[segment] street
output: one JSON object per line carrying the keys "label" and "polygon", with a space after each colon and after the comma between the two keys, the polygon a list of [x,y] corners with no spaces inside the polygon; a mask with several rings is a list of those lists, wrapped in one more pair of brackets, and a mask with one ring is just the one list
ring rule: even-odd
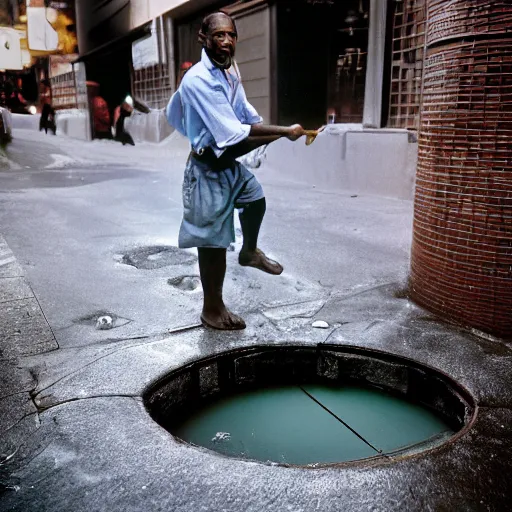
{"label": "street", "polygon": [[471,0],[62,0],[3,0],[0,11],[0,512],[499,512],[511,509],[512,431],[512,2]]}
{"label": "street", "polygon": [[[172,137],[160,144],[126,147],[107,141],[82,142],[18,129],[0,161],[0,232],[3,237],[2,262],[1,364],[4,385],[1,453],[9,458],[10,477],[0,465],[0,482],[4,489],[0,511],[83,510],[227,510],[231,511],[340,510],[380,509],[437,507],[441,502],[453,511],[466,495],[469,504],[481,499],[485,488],[492,503],[503,503],[509,459],[488,459],[490,446],[511,447],[500,425],[510,424],[510,349],[441,323],[406,298],[412,214],[412,202],[324,189],[281,179],[278,170],[264,166],[256,171],[266,191],[268,206],[260,245],[286,267],[282,275],[276,278],[237,264],[240,236],[229,255],[224,300],[248,321],[245,332],[221,333],[203,328],[199,321],[201,302],[196,253],[176,248],[181,213],[181,178],[188,149],[183,139]],[[482,406],[474,437],[468,436],[455,448],[448,446],[421,459],[412,458],[377,469],[368,466],[317,471],[281,468],[227,459],[177,443],[148,416],[140,397],[148,385],[175,368],[201,357],[244,346],[295,343],[313,345],[325,342],[376,348],[419,360],[449,373],[481,400]],[[447,469],[454,465],[488,467],[470,482]],[[98,328],[99,317],[110,316],[109,329]],[[327,321],[327,330],[311,327],[315,320]],[[423,498],[414,497],[421,486]]]}
{"label": "street", "polygon": [[[79,143],[72,141],[58,149],[59,139],[41,136],[28,131],[17,136],[6,155],[20,168],[1,172],[1,226],[5,238],[27,271],[30,282],[60,346],[82,346],[108,338],[123,339],[141,334],[152,335],[185,326],[197,324],[200,311],[200,293],[186,293],[167,284],[167,280],[198,274],[194,250],[186,265],[182,265],[164,252],[175,247],[182,213],[181,184],[186,152],[159,146],[155,148],[125,148],[110,142]],[[269,205],[262,232],[261,246],[285,265],[285,275],[275,278],[237,266],[235,252],[229,254],[226,296],[228,304],[241,314],[261,312],[265,304],[284,303],[321,298],[338,291],[404,281],[407,271],[411,234],[411,202],[371,197],[353,197],[350,192],[338,193],[281,181],[277,169],[258,172],[266,191]],[[112,332],[96,331],[80,319],[102,311],[124,318],[126,322]],[[123,256],[134,251],[142,251],[159,246],[163,251],[148,256],[154,264],[152,270],[138,269],[122,263]],[[96,147],[99,152],[113,149],[107,158],[96,158]],[[48,151],[48,141],[55,148]]]}

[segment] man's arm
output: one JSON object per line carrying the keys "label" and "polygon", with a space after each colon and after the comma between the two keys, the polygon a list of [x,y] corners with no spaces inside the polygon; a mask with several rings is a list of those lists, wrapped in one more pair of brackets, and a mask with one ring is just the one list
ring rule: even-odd
{"label": "man's arm", "polygon": [[196,111],[213,137],[216,145],[213,149],[218,157],[224,153],[232,158],[237,158],[259,147],[270,143],[282,137],[287,137],[294,142],[304,134],[304,130],[299,124],[288,127],[267,125],[260,124],[261,117],[254,115],[248,124],[243,124],[237,117],[220,84],[213,84],[201,77],[194,77],[193,83],[183,82],[180,90],[183,100],[189,103]]}
{"label": "man's arm", "polygon": [[246,154],[256,149],[261,146],[269,144],[285,136],[294,142],[304,134],[304,130],[300,125],[296,124],[289,127],[259,124],[251,125],[251,129],[248,137],[240,142],[228,148],[225,153],[232,158],[237,158]]}

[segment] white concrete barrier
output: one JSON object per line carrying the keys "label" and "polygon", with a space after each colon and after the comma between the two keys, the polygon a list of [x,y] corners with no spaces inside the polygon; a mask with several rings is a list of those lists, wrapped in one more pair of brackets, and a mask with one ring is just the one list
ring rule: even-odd
{"label": "white concrete barrier", "polygon": [[146,114],[136,111],[130,117],[125,119],[125,129],[133,138],[137,142],[152,142],[156,143],[160,142],[171,134],[173,130],[169,125],[165,116],[164,110],[151,110],[150,113]]}
{"label": "white concrete barrier", "polygon": [[[135,111],[130,118],[125,119],[125,128],[132,136],[136,142],[160,142],[171,134],[173,130],[168,124],[163,110],[152,110],[149,114],[145,114]],[[56,116],[57,134],[63,134],[67,136],[83,140],[91,140],[89,113],[84,110],[75,109],[57,111]],[[37,116],[37,130],[39,122],[39,116]]]}
{"label": "white concrete barrier", "polygon": [[20,129],[39,130],[40,114],[30,115],[32,114],[16,114],[12,113],[12,127],[15,129]]}
{"label": "white concrete barrier", "polygon": [[89,116],[87,111],[76,109],[72,109],[68,110],[56,111],[56,118],[57,134],[62,134],[74,138],[85,140],[90,140],[91,138]]}
{"label": "white concrete barrier", "polygon": [[412,199],[414,194],[414,183],[417,160],[417,144],[415,134],[406,130],[384,129],[363,129],[362,125],[347,125],[330,125],[324,133],[320,134],[311,146],[305,146],[303,139],[294,143],[286,139],[280,139],[267,148],[265,166],[275,169],[280,175],[323,188],[352,190],[362,193],[405,199]]}

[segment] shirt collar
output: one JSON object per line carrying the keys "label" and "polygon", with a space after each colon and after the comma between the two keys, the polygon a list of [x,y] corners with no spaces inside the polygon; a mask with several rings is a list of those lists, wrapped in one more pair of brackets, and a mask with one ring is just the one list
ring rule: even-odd
{"label": "shirt collar", "polygon": [[216,67],[212,62],[206,53],[205,49],[203,47],[201,55],[201,61],[209,71],[213,71],[217,68]]}
{"label": "shirt collar", "polygon": [[[217,71],[222,72],[222,70],[213,64],[213,63],[208,56],[204,48],[202,50],[201,57],[201,61],[206,68],[211,72],[213,72]],[[233,79],[235,83],[238,82],[238,78],[235,73],[229,71],[233,68],[229,68],[227,71],[232,79]]]}

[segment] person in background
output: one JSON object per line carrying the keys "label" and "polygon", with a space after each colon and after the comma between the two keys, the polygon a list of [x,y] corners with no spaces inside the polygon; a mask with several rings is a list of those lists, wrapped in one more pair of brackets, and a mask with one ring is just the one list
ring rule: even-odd
{"label": "person in background", "polygon": [[21,91],[22,85],[22,80],[18,78],[16,85],[9,84],[7,90],[7,105],[12,113],[26,113],[27,102],[23,96]]}
{"label": "person in background", "polygon": [[110,114],[107,102],[100,95],[100,83],[88,81],[86,84],[87,86],[93,121],[93,138],[102,139],[112,139],[111,123]]}
{"label": "person in background", "polygon": [[193,66],[193,62],[185,61],[180,67],[180,71],[177,84],[178,89],[180,85],[183,78],[189,69]]}
{"label": "person in background", "polygon": [[46,135],[49,128],[55,136],[56,132],[55,112],[51,105],[51,89],[50,84],[48,80],[44,80],[40,83],[44,86],[40,95],[40,99],[42,104],[42,109],[39,126],[39,131],[42,131],[44,128]]}
{"label": "person in background", "polygon": [[131,96],[127,96],[123,103],[117,107],[114,112],[114,118],[115,140],[120,142],[124,145],[129,144],[133,146],[135,145],[134,141],[132,137],[126,130],[124,126],[125,119],[131,115],[134,109],[134,104],[133,100]]}

